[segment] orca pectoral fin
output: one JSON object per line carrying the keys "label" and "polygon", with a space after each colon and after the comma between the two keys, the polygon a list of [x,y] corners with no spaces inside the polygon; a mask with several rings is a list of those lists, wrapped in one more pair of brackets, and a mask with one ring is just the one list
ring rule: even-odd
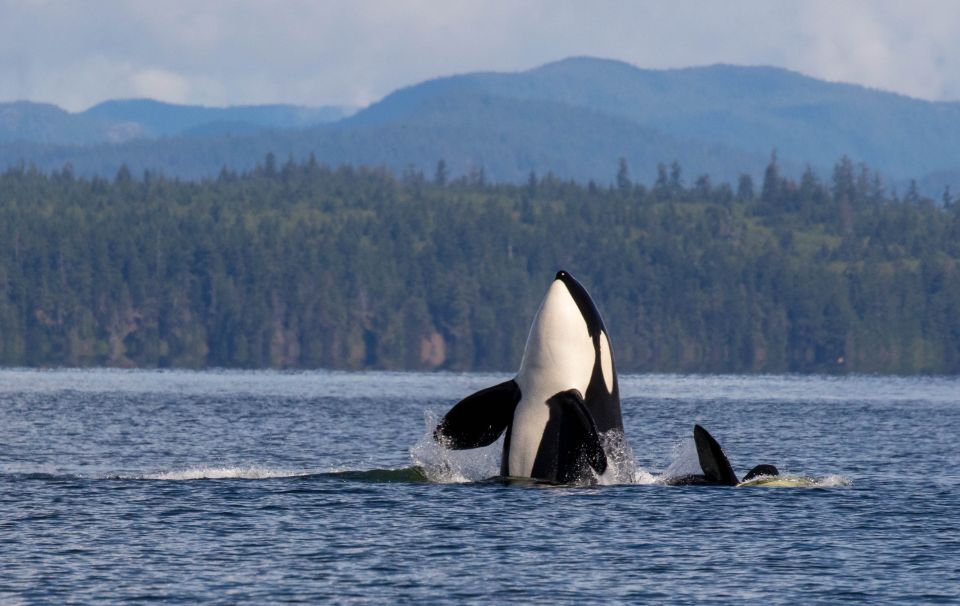
{"label": "orca pectoral fin", "polygon": [[[554,415],[560,413],[560,436],[561,444],[569,445],[571,451],[566,454],[576,460],[583,460],[598,474],[602,474],[606,471],[608,464],[607,459],[596,423],[583,398],[578,390],[573,389],[554,395],[547,403],[551,405],[551,422]],[[570,481],[565,478],[561,481]]]}
{"label": "orca pectoral fin", "polygon": [[521,397],[520,388],[514,380],[510,380],[477,392],[460,401],[443,418],[434,431],[434,437],[436,441],[449,448],[458,450],[482,447],[493,443],[505,430],[512,420],[515,408]]}
{"label": "orca pectoral fin", "polygon": [[722,449],[717,441],[701,426],[695,424],[694,437],[700,466],[707,478],[719,484],[728,485],[738,485],[738,479]]}

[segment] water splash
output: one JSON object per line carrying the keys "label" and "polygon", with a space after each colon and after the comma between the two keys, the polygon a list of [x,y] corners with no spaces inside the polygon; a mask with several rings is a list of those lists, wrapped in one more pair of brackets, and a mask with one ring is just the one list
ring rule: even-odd
{"label": "water splash", "polygon": [[614,430],[602,435],[602,441],[604,449],[608,456],[608,469],[598,480],[598,484],[605,485],[651,484],[656,481],[656,477],[638,465],[632,449],[622,432]]}
{"label": "water splash", "polygon": [[499,475],[500,471],[500,456],[503,444],[503,436],[487,447],[465,450],[453,450],[444,447],[434,439],[433,432],[439,421],[435,413],[428,411],[425,415],[425,432],[410,450],[411,459],[416,467],[420,467],[430,481],[438,483],[460,483],[481,481]]}
{"label": "water splash", "polygon": [[695,475],[703,473],[701,469],[695,442],[692,437],[688,437],[681,440],[675,445],[671,464],[659,475],[659,481],[665,481],[674,478],[690,475]]}
{"label": "water splash", "polygon": [[[421,468],[429,481],[439,483],[461,483],[482,481],[499,475],[504,436],[492,444],[482,448],[463,450],[453,450],[445,447],[434,439],[433,432],[439,421],[438,416],[429,410],[425,415],[425,432],[409,451],[414,466]],[[584,483],[607,485],[652,484],[657,478],[637,465],[633,452],[622,432],[611,431],[602,436],[605,451],[608,455],[608,468],[600,477],[585,478]]]}

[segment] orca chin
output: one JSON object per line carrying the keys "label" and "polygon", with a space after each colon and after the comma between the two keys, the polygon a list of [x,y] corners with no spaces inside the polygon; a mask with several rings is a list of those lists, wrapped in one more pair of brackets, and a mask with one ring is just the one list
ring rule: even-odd
{"label": "orca chin", "polygon": [[736,486],[742,483],[761,477],[773,477],[779,475],[779,470],[771,464],[761,464],[756,466],[747,473],[742,480],[738,479],[730,463],[719,444],[701,425],[695,425],[693,434],[699,463],[702,474],[690,474],[664,479],[665,483],[671,485],[715,485]]}
{"label": "orca chin", "polygon": [[605,450],[604,434],[613,433],[613,443],[624,438],[618,383],[610,342],[600,314],[585,288],[568,272],[562,270],[557,273],[532,321],[518,373],[513,379],[477,392],[461,400],[443,418],[434,431],[434,439],[442,445],[454,449],[476,448],[491,444],[505,433],[501,464],[501,477],[525,478],[563,484],[594,481],[607,470],[609,453]]}

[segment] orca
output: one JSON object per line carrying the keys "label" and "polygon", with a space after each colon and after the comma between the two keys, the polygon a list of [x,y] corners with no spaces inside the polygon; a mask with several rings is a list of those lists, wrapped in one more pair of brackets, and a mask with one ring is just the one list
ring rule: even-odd
{"label": "orca", "polygon": [[550,286],[532,322],[517,375],[512,379],[470,395],[455,405],[444,417],[433,432],[436,441],[449,449],[468,449],[490,445],[506,432],[501,459],[501,476],[530,479],[561,484],[594,482],[608,469],[608,451],[624,439],[618,382],[611,345],[599,311],[583,286],[569,273],[559,270]]}
{"label": "orca", "polygon": [[779,471],[775,466],[768,464],[760,464],[751,469],[742,480],[738,479],[730,463],[719,444],[708,431],[698,424],[694,426],[694,440],[696,447],[699,464],[703,474],[691,474],[665,479],[666,483],[672,485],[717,485],[736,486],[762,476],[774,477],[779,475]]}

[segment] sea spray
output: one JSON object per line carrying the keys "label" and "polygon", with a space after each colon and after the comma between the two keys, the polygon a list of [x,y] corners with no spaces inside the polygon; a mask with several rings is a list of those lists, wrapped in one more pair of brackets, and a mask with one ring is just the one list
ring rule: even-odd
{"label": "sea spray", "polygon": [[425,432],[421,437],[410,449],[411,459],[414,465],[420,467],[431,481],[441,483],[458,483],[478,481],[500,475],[500,456],[503,445],[502,436],[492,444],[482,448],[463,450],[453,450],[444,447],[435,440],[433,433],[438,421],[437,415],[429,411],[425,413]]}
{"label": "sea spray", "polygon": [[659,481],[665,481],[674,478],[691,475],[698,475],[703,473],[700,464],[695,442],[692,437],[687,437],[676,443],[673,449],[672,461],[664,471],[659,475]]}
{"label": "sea spray", "polygon": [[607,458],[608,469],[598,479],[598,483],[605,485],[645,484],[653,483],[656,478],[638,465],[632,449],[624,434],[616,429],[602,435],[602,442]]}
{"label": "sea spray", "polygon": [[[427,411],[425,415],[425,432],[409,451],[414,466],[421,467],[430,481],[441,483],[459,483],[479,481],[500,475],[500,466],[504,436],[488,446],[476,449],[456,450],[446,448],[434,439],[433,431],[439,420],[434,412]],[[585,483],[597,483],[605,485],[648,484],[655,482],[657,478],[637,465],[632,449],[622,433],[612,430],[602,436],[604,449],[607,454],[608,470],[599,477],[584,479]]]}

